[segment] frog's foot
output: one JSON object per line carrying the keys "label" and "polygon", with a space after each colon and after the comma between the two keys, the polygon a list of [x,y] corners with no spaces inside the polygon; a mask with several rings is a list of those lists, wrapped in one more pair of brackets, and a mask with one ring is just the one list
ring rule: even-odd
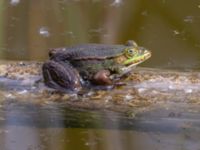
{"label": "frog's foot", "polygon": [[78,73],[70,64],[63,62],[48,61],[44,63],[42,68],[44,81],[45,85],[49,86],[48,87],[60,90],[76,90],[80,89],[81,86],[79,74]]}
{"label": "frog's foot", "polygon": [[93,77],[93,78],[92,82],[99,85],[111,85],[112,83],[112,81],[109,76],[110,76],[110,71],[108,70],[101,70],[97,72]]}

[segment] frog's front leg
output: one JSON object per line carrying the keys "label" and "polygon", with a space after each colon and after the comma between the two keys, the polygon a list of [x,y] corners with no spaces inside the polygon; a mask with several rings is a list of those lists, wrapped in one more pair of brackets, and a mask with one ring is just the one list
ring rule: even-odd
{"label": "frog's front leg", "polygon": [[92,79],[92,82],[99,85],[111,85],[112,84],[112,80],[110,78],[110,71],[108,70],[101,70],[99,71],[95,74],[94,75]]}
{"label": "frog's front leg", "polygon": [[121,76],[120,74],[111,74],[113,73],[109,70],[102,70],[98,71],[94,76],[93,75],[92,82],[98,85],[108,85],[119,86],[124,85],[126,84],[122,82],[118,82]]}
{"label": "frog's front leg", "polygon": [[60,90],[68,90],[66,89],[73,90],[78,90],[81,86],[80,77],[78,72],[67,62],[58,62],[51,60],[44,63],[42,68],[44,80],[44,83],[49,87]]}

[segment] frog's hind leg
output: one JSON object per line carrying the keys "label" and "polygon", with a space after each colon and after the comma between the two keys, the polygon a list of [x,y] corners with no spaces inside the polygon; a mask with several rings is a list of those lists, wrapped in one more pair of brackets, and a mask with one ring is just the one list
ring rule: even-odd
{"label": "frog's hind leg", "polygon": [[42,67],[44,82],[48,87],[60,90],[78,90],[81,86],[79,74],[69,63],[62,62],[48,61],[44,63]]}

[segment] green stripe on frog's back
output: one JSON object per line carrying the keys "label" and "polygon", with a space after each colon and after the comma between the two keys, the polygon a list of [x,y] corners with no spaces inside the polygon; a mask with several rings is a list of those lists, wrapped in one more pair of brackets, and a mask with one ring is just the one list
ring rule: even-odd
{"label": "green stripe on frog's back", "polygon": [[69,59],[73,60],[77,60],[94,59],[104,59],[111,58],[119,56],[123,54],[123,50],[129,46],[119,45],[115,45],[97,44],[84,44],[82,45],[72,46],[68,48],[67,47],[64,51],[69,54],[71,58]]}

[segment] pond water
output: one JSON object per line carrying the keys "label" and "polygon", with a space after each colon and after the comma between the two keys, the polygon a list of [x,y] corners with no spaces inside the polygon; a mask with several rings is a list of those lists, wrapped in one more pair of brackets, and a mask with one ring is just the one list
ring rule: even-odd
{"label": "pond water", "polygon": [[[157,68],[165,68],[185,70],[198,70],[200,65],[200,0],[156,0],[152,1],[146,0],[0,0],[0,60],[30,60],[43,61],[48,58],[48,52],[49,48],[60,47],[81,43],[93,43],[122,44],[130,39],[134,40],[140,45],[152,51],[152,58],[145,62],[141,66]],[[118,113],[92,112],[90,113],[78,110],[69,110],[59,104],[46,105],[27,104],[25,105],[8,99],[8,101],[0,106],[0,149],[4,150],[74,150],[78,149],[89,150],[96,150],[147,149],[151,150],[156,149],[199,149],[199,125],[198,118],[192,122],[196,122],[196,128],[189,130],[180,130],[174,122],[170,125],[165,126],[168,130],[163,129],[155,126],[156,122],[160,123],[160,127],[164,125],[157,120],[151,120],[147,123],[139,122],[139,125],[134,126],[135,122],[131,124],[126,120],[121,120]],[[93,117],[95,121],[90,120]],[[111,120],[115,117],[115,121]]]}
{"label": "pond water", "polygon": [[101,150],[103,149],[108,150],[118,150],[125,149],[129,150],[134,149],[165,149],[163,150],[174,149],[178,150],[187,149],[194,149],[198,150],[199,146],[199,115],[188,119],[188,115],[180,114],[185,117],[179,117],[183,119],[173,118],[175,117],[160,118],[158,114],[163,114],[163,109],[159,112],[154,112],[152,116],[148,113],[144,118],[135,120],[125,117],[113,112],[99,111],[90,111],[67,109],[61,104],[45,105],[43,106],[39,105],[14,103],[8,101],[0,110],[1,115],[0,122],[0,148],[7,150],[51,150],[82,149],[86,150],[90,149]]}

